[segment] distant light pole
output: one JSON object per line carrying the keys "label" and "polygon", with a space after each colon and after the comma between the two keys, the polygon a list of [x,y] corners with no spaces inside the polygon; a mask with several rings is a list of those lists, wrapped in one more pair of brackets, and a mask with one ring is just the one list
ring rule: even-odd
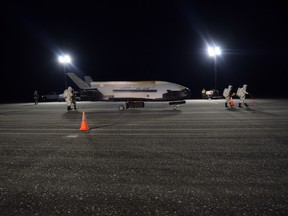
{"label": "distant light pole", "polygon": [[65,89],[67,89],[67,77],[65,69],[66,64],[67,64],[71,63],[71,59],[69,55],[62,55],[58,57],[58,61],[62,64],[63,64],[63,67],[65,79]]}
{"label": "distant light pole", "polygon": [[208,47],[207,52],[208,50],[208,54],[210,57],[214,57],[214,86],[215,84],[214,88],[217,89],[217,59],[216,61],[217,56],[220,56],[221,54],[221,49],[219,47],[215,46],[213,47]]}

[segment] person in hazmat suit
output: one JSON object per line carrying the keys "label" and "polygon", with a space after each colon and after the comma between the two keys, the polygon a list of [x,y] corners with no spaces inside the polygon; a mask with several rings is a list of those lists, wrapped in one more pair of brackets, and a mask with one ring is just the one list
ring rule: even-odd
{"label": "person in hazmat suit", "polygon": [[245,99],[247,94],[249,94],[247,91],[247,86],[245,83],[242,88],[238,88],[237,92],[237,96],[240,98],[239,107],[240,108],[242,108],[242,102],[246,107],[250,106],[246,103],[245,104]]}
{"label": "person in hazmat suit", "polygon": [[225,99],[225,106],[227,109],[228,105],[228,102],[231,100],[232,96],[232,85],[229,85],[227,89],[226,87],[223,92],[223,95]]}
{"label": "person in hazmat suit", "polygon": [[76,104],[76,96],[73,88],[71,88],[72,90],[72,104],[73,104],[75,111],[77,109]]}
{"label": "person in hazmat suit", "polygon": [[35,105],[39,104],[38,103],[39,96],[37,91],[35,89],[33,97]]}
{"label": "person in hazmat suit", "polygon": [[205,99],[206,99],[206,89],[204,87],[201,92],[202,98]]}
{"label": "person in hazmat suit", "polygon": [[72,89],[73,88],[69,86],[67,90],[66,88],[63,94],[63,98],[64,97],[67,104],[67,110],[71,110],[72,100],[73,94]]}

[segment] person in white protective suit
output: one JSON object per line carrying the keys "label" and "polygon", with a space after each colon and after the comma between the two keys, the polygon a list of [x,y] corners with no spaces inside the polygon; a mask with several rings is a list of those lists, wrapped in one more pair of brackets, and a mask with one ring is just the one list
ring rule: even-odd
{"label": "person in white protective suit", "polygon": [[223,95],[226,101],[225,102],[225,107],[227,108],[228,107],[228,103],[231,99],[232,95],[231,89],[232,91],[232,85],[229,85],[227,89],[226,87],[223,92]]}
{"label": "person in white protective suit", "polygon": [[238,88],[237,92],[237,96],[240,98],[239,107],[240,108],[242,108],[242,104],[243,102],[246,107],[250,106],[246,103],[245,102],[246,95],[250,93],[247,92],[247,86],[245,83],[242,88]]}
{"label": "person in white protective suit", "polygon": [[204,87],[201,92],[202,98],[205,99],[206,99],[206,89]]}
{"label": "person in white protective suit", "polygon": [[72,100],[73,94],[72,87],[69,86],[67,90],[66,88],[63,94],[63,98],[64,97],[67,104],[67,110],[71,110]]}
{"label": "person in white protective suit", "polygon": [[76,99],[74,89],[70,87],[72,90],[71,89],[72,95],[72,103],[74,107],[75,111],[77,109],[76,104]]}
{"label": "person in white protective suit", "polygon": [[35,89],[33,97],[35,105],[39,104],[38,103],[39,96],[37,91]]}

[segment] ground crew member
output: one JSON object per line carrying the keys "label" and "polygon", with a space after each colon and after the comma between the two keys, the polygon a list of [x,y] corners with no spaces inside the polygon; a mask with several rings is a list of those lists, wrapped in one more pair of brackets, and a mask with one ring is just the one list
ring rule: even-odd
{"label": "ground crew member", "polygon": [[35,105],[39,104],[38,103],[39,96],[37,91],[35,89],[33,97]]}
{"label": "ground crew member", "polygon": [[247,86],[245,83],[242,88],[238,88],[237,92],[237,96],[240,98],[239,107],[240,108],[242,108],[242,104],[243,102],[246,107],[250,106],[246,103],[245,102],[246,95],[249,94],[246,90],[247,90]]}
{"label": "ground crew member", "polygon": [[206,99],[206,91],[204,87],[201,92],[203,100],[204,99]]}
{"label": "ground crew member", "polygon": [[232,96],[232,91],[231,93],[232,87],[232,85],[229,85],[227,89],[226,87],[223,92],[223,95],[226,101],[225,102],[225,107],[227,108],[228,107],[228,103],[230,100]]}
{"label": "ground crew member", "polygon": [[72,98],[73,94],[72,92],[72,88],[69,86],[67,90],[66,88],[63,94],[63,98],[64,97],[67,104],[67,110],[71,110]]}
{"label": "ground crew member", "polygon": [[74,107],[75,111],[77,109],[76,104],[76,100],[75,93],[73,88],[71,88],[72,90],[72,103]]}

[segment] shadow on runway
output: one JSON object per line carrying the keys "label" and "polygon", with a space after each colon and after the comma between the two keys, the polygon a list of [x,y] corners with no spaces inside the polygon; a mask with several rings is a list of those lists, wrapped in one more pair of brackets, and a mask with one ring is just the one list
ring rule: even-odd
{"label": "shadow on runway", "polygon": [[74,121],[79,119],[79,115],[81,119],[82,112],[81,112],[77,110],[71,110],[69,111],[68,111],[62,114],[62,117],[69,120]]}
{"label": "shadow on runway", "polygon": [[239,108],[234,107],[230,107],[225,110],[232,111],[249,111],[254,112],[257,111],[253,108],[249,107]]}
{"label": "shadow on runway", "polygon": [[230,111],[234,112],[239,110],[238,109],[234,107],[230,107],[225,110]]}
{"label": "shadow on runway", "polygon": [[253,112],[257,111],[255,109],[250,107],[247,107],[242,110]]}
{"label": "shadow on runway", "polygon": [[112,126],[121,125],[125,123],[128,123],[126,122],[121,121],[117,122],[110,124],[98,126],[94,126],[90,127],[90,130],[103,128],[107,128]]}
{"label": "shadow on runway", "polygon": [[159,116],[167,115],[168,116],[174,115],[178,115],[182,113],[182,110],[173,110],[149,109],[127,109],[129,110],[120,111],[116,110],[110,111],[109,110],[105,111],[96,111],[98,110],[92,111],[86,111],[86,114],[101,115],[122,115],[143,115],[147,115],[149,114]]}
{"label": "shadow on runway", "polygon": [[234,107],[230,107],[225,110],[232,112],[246,113],[261,114],[269,116],[280,116],[277,114],[273,113],[265,111],[264,111],[260,108],[258,106],[256,110],[256,107],[248,107],[238,108]]}
{"label": "shadow on runway", "polygon": [[[89,111],[85,111],[86,116],[90,129],[94,129],[105,128],[117,125],[122,125],[129,124],[137,122],[138,123],[150,121],[154,121],[158,119],[163,119],[172,117],[181,114],[183,110],[162,110],[156,109],[158,110],[152,109],[132,109],[130,110],[120,111],[116,110],[110,111],[112,110]],[[67,120],[72,123],[75,123],[75,121],[81,122],[82,115],[82,111],[75,110],[71,110],[66,112],[62,114],[62,118]],[[94,121],[94,126],[92,125]],[[95,125],[96,121],[98,123]]]}

